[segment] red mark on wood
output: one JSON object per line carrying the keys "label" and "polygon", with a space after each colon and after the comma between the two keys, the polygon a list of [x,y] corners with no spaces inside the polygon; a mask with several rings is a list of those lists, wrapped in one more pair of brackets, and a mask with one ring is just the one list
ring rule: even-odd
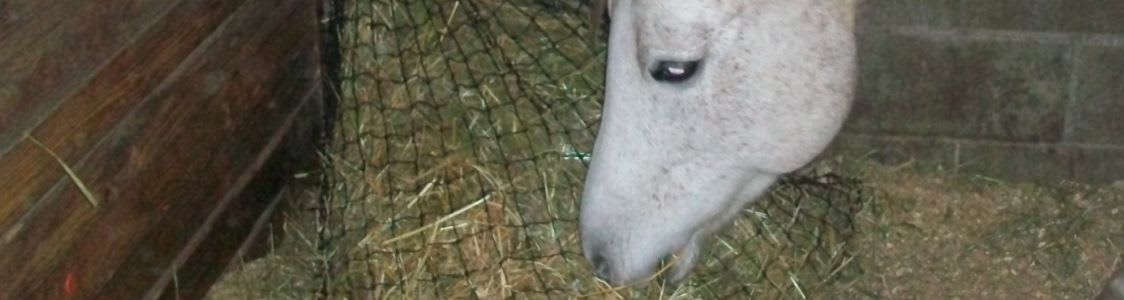
{"label": "red mark on wood", "polygon": [[72,272],[68,272],[65,278],[63,288],[64,286],[64,292],[66,296],[71,297],[75,296],[77,292],[77,282],[76,275]]}

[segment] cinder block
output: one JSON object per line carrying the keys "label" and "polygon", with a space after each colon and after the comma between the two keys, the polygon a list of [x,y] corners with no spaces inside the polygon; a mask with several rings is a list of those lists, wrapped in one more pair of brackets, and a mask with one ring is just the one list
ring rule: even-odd
{"label": "cinder block", "polygon": [[1117,182],[1124,180],[1124,147],[1076,147],[1072,156],[1072,167],[1075,181],[1107,184]]}
{"label": "cinder block", "polygon": [[[956,141],[953,146],[959,158],[957,169],[961,172],[971,174],[976,174],[1008,180],[1019,181],[1027,181],[1045,184],[1057,184],[1067,180],[1072,181],[1078,181],[1072,167],[1075,148],[1058,145],[1010,144],[986,143],[975,143],[968,141]],[[1103,183],[1101,182],[1087,182],[1091,183]]]}
{"label": "cinder block", "polygon": [[865,0],[859,8],[858,21],[861,27],[878,26],[876,27],[898,26],[902,25],[911,26],[950,27],[957,23],[961,0]]}
{"label": "cinder block", "polygon": [[1041,143],[1062,141],[1069,78],[1072,66],[1066,58],[1067,46],[1054,44],[989,42],[957,42],[889,34],[860,36],[860,76],[853,110],[846,127],[853,132],[932,137],[948,137]]}
{"label": "cinder block", "polygon": [[1079,50],[1076,72],[1077,79],[1076,100],[1067,119],[1067,141],[1075,143],[1119,145],[1124,146],[1124,48],[1100,47],[1091,47]]}
{"label": "cinder block", "polygon": [[970,28],[986,28],[990,29],[1101,33],[1124,33],[1124,1],[1111,0],[970,0],[965,2],[960,26]]}
{"label": "cinder block", "polygon": [[919,138],[905,138],[862,134],[843,131],[824,152],[823,157],[828,157],[836,155],[845,155],[865,158],[889,165],[896,165],[914,161],[919,161],[936,166],[952,167],[954,158],[953,145],[933,139]]}
{"label": "cinder block", "polygon": [[939,166],[943,169],[969,175],[978,175],[1016,182],[1033,182],[1052,185],[1070,181],[1093,184],[1108,184],[1124,179],[1124,147],[1095,147],[1053,144],[1001,143],[954,139],[912,138],[859,134],[843,132],[825,152],[823,157],[842,155],[867,158],[887,164],[894,165],[913,160],[925,166]]}

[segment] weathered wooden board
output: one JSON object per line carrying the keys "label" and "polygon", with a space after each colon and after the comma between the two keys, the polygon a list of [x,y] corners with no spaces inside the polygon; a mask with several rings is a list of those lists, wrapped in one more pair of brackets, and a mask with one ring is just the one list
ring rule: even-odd
{"label": "weathered wooden board", "polygon": [[[0,202],[0,228],[9,228],[39,200],[49,187],[58,183],[47,179],[59,179],[63,172],[60,168],[42,168],[51,162],[51,158],[33,144],[22,139],[22,134],[29,133],[41,141],[65,160],[75,164],[123,118],[150,94],[209,36],[220,23],[228,18],[239,1],[178,1],[173,14],[167,15],[127,48],[122,49],[93,77],[63,100],[61,95],[48,95],[56,98],[43,99],[36,97],[19,96],[2,102],[15,102],[17,111],[3,112],[2,115],[16,115],[26,119],[42,119],[32,130],[26,126],[2,128],[5,136],[0,137],[0,145],[13,144],[0,158],[0,174],[20,174],[0,180],[0,199],[8,200]],[[33,108],[47,102],[53,103],[54,111]],[[0,238],[0,250],[11,234],[5,232]],[[31,86],[25,89],[64,89],[60,86],[43,87]],[[66,80],[34,79],[33,82],[61,82]],[[82,28],[81,22],[67,25]],[[53,68],[48,62],[43,68]],[[43,61],[52,57],[37,58]],[[185,22],[195,26],[184,26]]]}
{"label": "weathered wooden board", "polygon": [[[176,294],[167,289],[173,276],[181,286],[180,299],[198,297],[250,231],[237,225],[255,220],[298,163],[310,159],[321,115],[316,1],[278,0],[178,0],[44,1],[16,0],[0,4],[0,21],[0,117],[0,254],[0,299],[125,299]],[[95,208],[47,151],[24,136],[34,137],[65,161],[101,203]],[[184,280],[200,286],[183,286]]]}
{"label": "weathered wooden board", "polygon": [[160,17],[175,7],[178,1],[139,0],[68,1],[10,0],[0,4],[0,42],[0,91],[0,97],[8,98],[0,103],[0,154],[11,147],[22,133],[33,127],[78,89],[91,86],[85,82],[100,73],[110,58],[121,57],[120,52],[131,47],[130,43],[145,32],[155,22],[169,19]]}

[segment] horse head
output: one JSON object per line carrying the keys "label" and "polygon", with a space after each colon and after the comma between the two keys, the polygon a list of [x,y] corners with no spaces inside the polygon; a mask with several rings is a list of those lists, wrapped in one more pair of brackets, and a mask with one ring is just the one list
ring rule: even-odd
{"label": "horse head", "polygon": [[675,254],[678,262],[668,278],[676,282],[685,278],[700,256],[700,242],[730,222],[745,205],[764,192],[779,176],[806,165],[827,146],[839,130],[850,106],[855,71],[854,0],[612,0],[606,4],[611,19],[605,95],[602,118],[583,192],[580,223],[583,251],[600,276],[615,284],[634,283],[652,275],[663,260]]}

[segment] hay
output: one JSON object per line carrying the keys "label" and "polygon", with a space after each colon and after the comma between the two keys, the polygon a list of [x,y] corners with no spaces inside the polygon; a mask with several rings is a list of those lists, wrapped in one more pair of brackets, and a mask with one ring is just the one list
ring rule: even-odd
{"label": "hay", "polygon": [[[818,163],[820,169],[831,169],[865,178],[864,197],[852,227],[846,224],[845,214],[827,214],[841,218],[799,218],[793,222],[791,215],[800,205],[783,199],[798,199],[783,193],[787,188],[825,194],[808,188],[808,182],[778,187],[779,194],[747,209],[749,213],[711,245],[711,257],[697,269],[698,277],[671,297],[654,292],[612,290],[596,285],[590,292],[556,297],[569,298],[592,295],[596,298],[651,298],[704,299],[751,296],[755,299],[810,299],[827,298],[850,299],[913,298],[924,299],[971,298],[1006,299],[1088,299],[1097,293],[1112,271],[1124,265],[1124,186],[1095,187],[1069,183],[1060,187],[1008,182],[971,174],[961,174],[920,166],[887,166],[864,160],[845,159]],[[236,272],[218,290],[251,290],[237,276],[261,277],[261,266],[278,265],[268,259],[247,265],[247,270]],[[819,228],[834,235],[851,236],[843,243],[824,236],[823,246],[834,250],[803,255],[814,242],[799,237],[817,232],[801,228]],[[574,271],[558,273],[572,280],[590,277],[585,265],[574,262]],[[748,292],[740,289],[745,281],[758,288]],[[558,261],[547,260],[541,265],[566,266]],[[823,228],[853,228],[853,232]],[[705,289],[725,289],[726,295]],[[516,293],[518,299],[536,294]],[[857,208],[839,207],[831,210],[851,210]],[[822,268],[814,272],[810,262]],[[830,282],[817,282],[816,278],[827,278]],[[435,296],[407,295],[424,299]],[[800,208],[814,216],[824,215]]]}
{"label": "hay", "polygon": [[973,174],[963,174],[931,166],[885,166],[860,160],[850,173],[870,182],[873,199],[858,217],[858,233],[851,242],[867,277],[837,295],[846,298],[1089,299],[1096,295],[1113,270],[1122,266],[1124,253],[1124,189],[1117,187],[1097,187],[1068,182],[1048,186],[1035,184],[1010,182]]}

